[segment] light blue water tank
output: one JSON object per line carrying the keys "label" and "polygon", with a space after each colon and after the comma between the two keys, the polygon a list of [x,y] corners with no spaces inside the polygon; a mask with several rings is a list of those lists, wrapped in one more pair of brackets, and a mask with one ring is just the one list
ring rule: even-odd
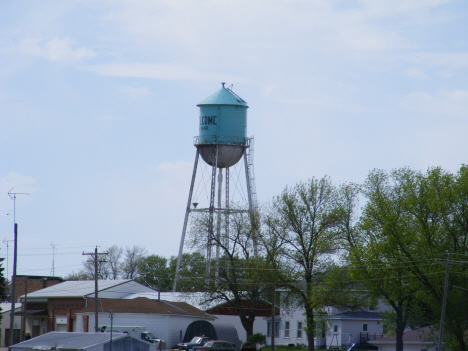
{"label": "light blue water tank", "polygon": [[200,109],[199,126],[199,135],[196,139],[195,145],[198,147],[203,160],[212,166],[213,160],[212,144],[218,144],[218,154],[217,167],[220,168],[230,167],[238,162],[242,156],[248,140],[246,136],[247,130],[247,103],[241,98],[230,90],[225,88],[224,83],[222,83],[222,88],[207,98],[197,105]]}

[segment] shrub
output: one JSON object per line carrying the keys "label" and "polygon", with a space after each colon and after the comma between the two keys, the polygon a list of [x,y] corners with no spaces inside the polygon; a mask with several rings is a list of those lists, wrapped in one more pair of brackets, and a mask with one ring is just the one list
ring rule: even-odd
{"label": "shrub", "polygon": [[264,344],[266,343],[266,337],[264,334],[260,333],[254,333],[247,338],[247,342],[257,343]]}

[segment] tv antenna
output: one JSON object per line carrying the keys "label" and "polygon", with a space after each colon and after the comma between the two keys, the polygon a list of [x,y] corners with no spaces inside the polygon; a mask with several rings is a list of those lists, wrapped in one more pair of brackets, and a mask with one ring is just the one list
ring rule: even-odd
{"label": "tv antenna", "polygon": [[16,200],[16,195],[30,195],[30,193],[19,193],[13,192],[11,191],[15,188],[13,186],[8,193],[8,194],[10,197],[14,202],[14,223],[16,223],[15,216]]}
{"label": "tv antenna", "polygon": [[7,263],[6,261],[7,267],[7,279],[10,279],[9,274],[9,253],[8,255],[9,251],[9,242],[13,242],[15,240],[8,240],[6,237],[5,239],[4,237],[3,242],[7,247]]}
{"label": "tv antenna", "polygon": [[52,263],[51,276],[53,277],[55,276],[54,263],[55,249],[56,243],[55,245],[53,241],[50,245],[52,247],[53,253],[53,259]]}

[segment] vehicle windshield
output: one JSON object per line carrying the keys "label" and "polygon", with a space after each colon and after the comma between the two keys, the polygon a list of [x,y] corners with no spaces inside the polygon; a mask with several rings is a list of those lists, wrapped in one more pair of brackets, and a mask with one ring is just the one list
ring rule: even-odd
{"label": "vehicle windshield", "polygon": [[214,342],[208,342],[203,346],[208,347],[212,347],[213,343]]}
{"label": "vehicle windshield", "polygon": [[194,343],[200,343],[202,342],[202,338],[200,337],[195,337],[189,342]]}
{"label": "vehicle windshield", "polygon": [[153,334],[151,332],[147,332],[147,335],[152,339],[157,339],[157,337]]}

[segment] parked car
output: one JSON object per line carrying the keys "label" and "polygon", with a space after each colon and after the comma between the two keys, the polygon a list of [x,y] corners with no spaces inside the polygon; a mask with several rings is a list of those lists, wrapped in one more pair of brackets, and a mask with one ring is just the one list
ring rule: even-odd
{"label": "parked car", "polygon": [[[117,333],[125,333],[136,338],[144,340],[150,343],[154,343],[156,350],[162,349],[166,349],[166,342],[163,340],[158,338],[153,334],[146,329],[146,327],[140,326],[112,326],[112,332]],[[111,332],[110,326],[101,326],[100,329],[101,332]]]}
{"label": "parked car", "polygon": [[230,343],[226,341],[220,340],[212,340],[207,342],[202,346],[195,346],[192,351],[235,351],[235,347]]}
{"label": "parked car", "polygon": [[195,336],[188,342],[182,343],[178,343],[176,346],[177,349],[182,350],[190,350],[195,347],[197,346],[201,346],[206,345],[204,344],[212,339],[210,337],[200,336]]}

